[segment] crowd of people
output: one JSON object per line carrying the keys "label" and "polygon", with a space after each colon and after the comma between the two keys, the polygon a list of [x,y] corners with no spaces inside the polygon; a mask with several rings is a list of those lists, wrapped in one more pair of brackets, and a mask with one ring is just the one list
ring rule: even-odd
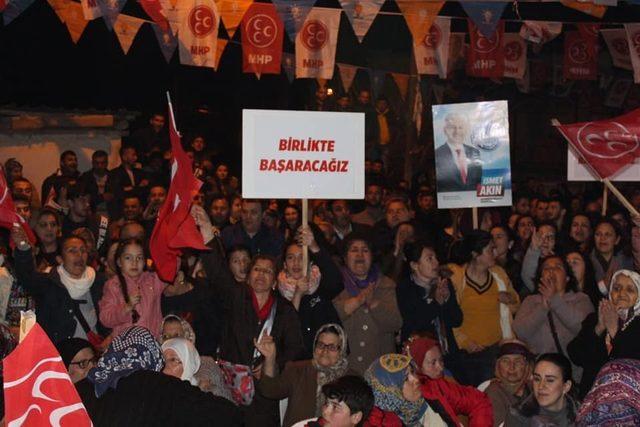
{"label": "crowd of people", "polygon": [[[203,188],[194,196],[191,212],[209,251],[184,250],[174,283],[162,282],[148,253],[150,236],[169,187],[171,154],[163,114],[153,114],[147,127],[134,133],[119,149],[120,166],[108,171],[108,154],[100,150],[92,154],[92,169],[80,173],[75,152],[63,151],[58,168],[36,189],[17,158],[5,160],[5,172],[17,212],[31,224],[38,240],[33,244],[20,226],[1,233],[0,312],[4,356],[15,347],[15,332],[22,310],[35,309],[37,320],[57,348],[95,425],[398,426],[505,426],[640,425],[640,340],[633,339],[640,327],[640,220],[611,205],[609,216],[601,216],[602,200],[589,194],[572,194],[560,185],[546,195],[520,184],[512,207],[480,209],[480,227],[472,228],[463,210],[438,210],[435,205],[435,189],[429,180],[391,181],[384,168],[384,149],[366,163],[365,200],[310,200],[310,218],[303,218],[300,200],[254,200],[241,197],[241,182],[208,149],[204,136],[182,141]],[[640,208],[639,192],[628,196]],[[386,119],[375,122],[385,135]]]}

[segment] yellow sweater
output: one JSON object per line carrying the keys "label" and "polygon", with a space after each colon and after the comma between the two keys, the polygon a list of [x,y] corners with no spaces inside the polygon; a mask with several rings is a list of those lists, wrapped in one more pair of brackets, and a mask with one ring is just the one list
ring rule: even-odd
{"label": "yellow sweater", "polygon": [[[451,280],[456,292],[456,297],[463,313],[463,322],[460,327],[452,329],[458,345],[463,350],[469,350],[469,340],[486,347],[497,343],[503,338],[500,322],[500,309],[498,281],[492,276],[491,283],[487,289],[477,289],[465,282],[465,274],[466,266],[461,266],[454,264],[448,264],[453,273]],[[517,303],[509,306],[511,313],[515,312],[519,305],[519,299],[505,271],[499,266],[491,267],[490,272],[505,284],[508,292],[515,297]]]}

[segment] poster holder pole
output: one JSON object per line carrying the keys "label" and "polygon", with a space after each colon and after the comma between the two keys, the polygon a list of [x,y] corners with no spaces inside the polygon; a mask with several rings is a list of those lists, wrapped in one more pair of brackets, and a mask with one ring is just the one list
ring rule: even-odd
{"label": "poster holder pole", "polygon": [[606,216],[608,207],[608,189],[606,185],[603,185],[603,202],[601,214],[603,217]]}
{"label": "poster holder pole", "polygon": [[478,223],[478,208],[476,207],[472,207],[472,217],[473,229],[476,230],[479,228]]}
{"label": "poster holder pole", "polygon": [[610,181],[608,178],[604,178],[602,181],[605,185],[616,197],[623,205],[629,212],[633,217],[640,217],[640,213],[635,208],[615,186]]}
{"label": "poster holder pole", "polygon": [[[302,219],[301,224],[304,229],[308,226],[308,199],[301,199],[302,203]],[[302,270],[303,276],[307,276],[308,258],[308,246],[303,244],[302,249]]]}

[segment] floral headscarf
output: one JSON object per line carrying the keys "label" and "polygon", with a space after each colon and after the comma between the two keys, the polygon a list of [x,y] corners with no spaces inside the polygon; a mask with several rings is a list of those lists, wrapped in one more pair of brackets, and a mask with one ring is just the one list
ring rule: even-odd
{"label": "floral headscarf", "polygon": [[373,389],[375,401],[375,406],[384,411],[389,411],[398,415],[404,424],[409,427],[419,426],[421,419],[428,408],[427,400],[421,399],[416,402],[407,401],[402,394],[402,389],[408,374],[415,369],[413,360],[409,356],[397,354],[387,354],[382,356],[372,363],[365,373],[365,379]]}
{"label": "floral headscarf", "polygon": [[99,360],[96,366],[88,373],[88,380],[94,384],[96,397],[100,397],[110,388],[115,389],[119,380],[130,375],[139,370],[148,370],[159,372],[163,365],[163,360],[160,346],[148,329],[138,326],[134,326],[124,330],[121,334],[115,337],[104,354]]}
{"label": "floral headscarf", "polygon": [[[621,329],[624,330],[631,322],[634,318],[640,314],[640,274],[630,270],[622,269],[614,273],[611,280],[610,285],[610,290],[615,282],[618,276],[623,275],[631,279],[635,286],[637,290],[638,294],[638,298],[635,303],[633,307],[627,311],[619,313],[624,323]],[[611,301],[611,293],[609,290],[609,298]]]}
{"label": "floral headscarf", "polygon": [[[162,322],[161,328],[160,330],[162,331],[166,322],[172,320],[178,321],[180,322],[184,332],[181,338],[184,338],[188,340],[193,344],[195,344],[196,338],[195,332],[190,324],[179,316],[174,314],[170,314],[165,316]],[[161,339],[160,344],[164,343],[165,339],[161,335]]]}
{"label": "floral headscarf", "polygon": [[317,341],[321,334],[326,333],[338,334],[340,346],[340,357],[337,363],[330,367],[324,367],[317,364],[314,357],[311,362],[318,372],[317,380],[316,401],[316,415],[320,416],[325,401],[325,397],[321,390],[324,385],[333,381],[345,375],[348,369],[347,352],[347,340],[346,335],[343,329],[339,324],[326,324],[320,327],[317,332],[314,339],[314,354]]}
{"label": "floral headscarf", "polygon": [[283,269],[278,275],[277,279],[278,283],[278,289],[281,295],[288,300],[291,301],[298,286],[298,283],[303,283],[308,280],[309,284],[307,295],[313,295],[318,289],[321,277],[321,274],[318,266],[312,265],[310,268],[309,276],[296,280]]}

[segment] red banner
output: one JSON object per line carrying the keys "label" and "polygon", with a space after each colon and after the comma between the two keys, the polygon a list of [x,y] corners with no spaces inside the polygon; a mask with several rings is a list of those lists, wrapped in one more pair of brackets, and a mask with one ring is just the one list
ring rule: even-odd
{"label": "red banner", "polygon": [[8,426],[68,426],[87,427],[92,425],[85,408],[70,378],[58,352],[40,326],[36,323],[16,349],[3,360],[4,378],[5,419]]}
{"label": "red banner", "polygon": [[284,26],[277,13],[274,5],[266,3],[253,3],[244,16],[241,25],[241,34],[243,57],[243,73],[255,73],[258,77],[262,74],[280,74]]}
{"label": "red banner", "polygon": [[[564,51],[563,74],[564,78],[568,80],[595,80],[597,77],[597,48],[596,46],[597,38],[579,31],[569,31],[564,34],[565,40]],[[583,34],[587,35],[584,38]]]}
{"label": "red banner", "polygon": [[485,37],[478,29],[476,25],[468,18],[468,23],[470,38],[470,44],[467,57],[466,70],[468,75],[477,77],[496,78],[502,78],[504,71],[504,50],[502,40],[504,33],[504,21],[499,22],[493,35],[489,38]]}
{"label": "red banner", "polygon": [[557,126],[559,130],[582,159],[586,161],[594,172],[601,178],[606,178],[616,174],[619,170],[632,163],[640,156],[640,109],[638,109],[613,119],[562,125]]}

